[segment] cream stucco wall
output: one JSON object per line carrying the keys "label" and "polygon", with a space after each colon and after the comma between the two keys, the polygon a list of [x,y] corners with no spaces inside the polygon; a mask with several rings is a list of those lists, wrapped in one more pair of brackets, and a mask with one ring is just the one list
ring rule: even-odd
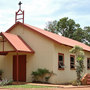
{"label": "cream stucco wall", "polygon": [[[54,83],[67,83],[72,81],[76,78],[76,74],[75,70],[70,70],[70,55],[74,55],[72,54],[70,54],[69,51],[71,48],[63,45],[54,44],[55,51],[54,55],[55,55],[53,63],[53,70],[55,74],[56,72],[56,76],[54,76]],[[60,53],[64,54],[64,66],[65,64],[64,70],[58,70],[58,53]]]}
{"label": "cream stucco wall", "polygon": [[31,81],[32,79],[31,73],[39,68],[45,68],[50,70],[50,71],[54,70],[52,69],[53,65],[53,51],[54,53],[53,42],[50,40],[49,40],[46,38],[40,35],[35,32],[27,30],[29,29],[27,28],[25,28],[21,26],[16,26],[18,27],[14,28],[15,29],[11,31],[11,33],[16,34],[22,37],[23,40],[29,45],[30,45],[30,47],[36,52],[33,54],[27,54],[27,60],[26,67],[27,65],[26,69],[27,67],[26,74],[27,81]]}
{"label": "cream stucco wall", "polygon": [[[49,70],[54,72],[57,75],[53,75],[50,80],[51,83],[65,83],[70,82],[76,79],[76,71],[74,70],[70,70],[70,55],[73,55],[69,53],[69,50],[72,48],[70,47],[58,44],[39,34],[31,30],[31,31],[24,27],[20,25],[17,26],[9,33],[16,34],[22,37],[22,39],[36,52],[33,54],[26,54],[27,55],[26,70],[26,76],[27,82],[33,81],[32,80],[32,78],[31,73],[39,68],[45,68]],[[7,58],[9,62],[5,62],[5,57],[1,57],[0,58],[0,62],[4,63],[6,64],[4,68],[4,66],[0,66],[1,69],[2,67],[5,71],[6,75],[8,75],[9,78],[12,78],[12,71],[13,73],[12,64],[13,66],[12,58],[14,54],[15,56],[15,53],[9,53],[6,57]],[[65,70],[58,70],[58,53],[63,53],[64,55]],[[90,52],[85,52],[85,58],[84,62],[85,66],[87,65],[87,61],[86,63],[87,58],[90,58]],[[85,73],[90,73],[90,70],[88,70],[85,68],[84,74]],[[24,54],[26,53],[18,53],[20,54]],[[7,69],[6,66],[7,66],[9,65],[9,66]],[[4,76],[5,78],[5,75]]]}
{"label": "cream stucco wall", "polygon": [[[56,44],[55,42],[54,46],[55,50],[54,55],[55,55],[53,63],[53,70],[55,74],[56,72],[56,76],[53,77],[54,83],[68,83],[74,81],[76,78],[76,71],[75,70],[71,70],[70,67],[70,55],[74,55],[70,53],[69,54],[69,50],[72,48],[67,46]],[[63,70],[58,70],[58,53],[60,53],[64,54],[64,61],[65,69]],[[88,52],[84,51],[85,55],[84,62],[85,67],[84,70],[82,77],[85,73],[90,73],[90,70],[87,70],[87,58],[90,58],[90,52]],[[76,60],[75,63],[76,65]]]}
{"label": "cream stucco wall", "polygon": [[3,70],[4,74],[3,72],[3,78],[6,79],[12,79],[12,56],[9,52],[9,54],[5,56],[0,55],[0,70]]}
{"label": "cream stucco wall", "polygon": [[[6,79],[12,79],[12,58],[13,60],[12,55],[13,54],[9,53],[6,55],[0,55],[0,70],[3,70],[3,78]],[[14,49],[9,42],[5,40],[4,45],[4,51],[14,51]],[[0,51],[3,51],[3,42],[0,42]]]}
{"label": "cream stucco wall", "polygon": [[84,73],[90,73],[90,70],[87,69],[87,58],[90,58],[90,52],[86,52],[85,50],[84,54],[85,52],[84,64],[86,68],[84,69]]}
{"label": "cream stucco wall", "polygon": [[[4,51],[14,51],[14,49],[11,44],[7,41],[5,41],[4,44]],[[0,42],[0,51],[3,51],[3,42]]]}

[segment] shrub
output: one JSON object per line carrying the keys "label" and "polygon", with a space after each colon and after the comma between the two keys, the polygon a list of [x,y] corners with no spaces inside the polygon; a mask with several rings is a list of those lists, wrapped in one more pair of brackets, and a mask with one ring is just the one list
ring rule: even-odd
{"label": "shrub", "polygon": [[2,80],[2,76],[3,72],[4,71],[0,70],[0,80]]}
{"label": "shrub", "polygon": [[70,52],[76,55],[76,62],[77,60],[76,68],[77,80],[76,79],[77,85],[81,85],[81,82],[82,74],[84,70],[84,62],[83,64],[84,56],[84,52],[82,48],[83,47],[77,46],[76,46],[70,50]]}
{"label": "shrub", "polygon": [[9,85],[11,85],[13,81],[13,80],[2,79],[2,81],[0,81],[0,86]]}
{"label": "shrub", "polygon": [[45,69],[39,69],[41,68],[37,69],[37,70],[32,72],[33,83],[34,82],[48,82],[49,78],[52,76],[53,72],[49,72],[49,70]]}
{"label": "shrub", "polygon": [[77,80],[74,80],[72,83],[73,86],[77,86],[78,84],[77,85]]}
{"label": "shrub", "polygon": [[0,69],[0,75],[4,74],[3,73],[2,69],[1,71]]}

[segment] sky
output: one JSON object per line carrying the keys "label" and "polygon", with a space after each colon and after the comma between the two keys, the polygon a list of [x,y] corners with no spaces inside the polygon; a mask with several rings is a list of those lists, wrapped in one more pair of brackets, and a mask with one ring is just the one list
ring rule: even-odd
{"label": "sky", "polygon": [[71,19],[75,20],[75,22],[80,24],[83,29],[86,26],[90,26],[90,0],[4,0],[0,0],[0,32],[4,32],[8,29],[14,24],[15,24],[15,12],[18,11],[19,8],[18,3],[20,1],[23,3],[22,6],[22,10],[24,10],[25,14],[25,18],[24,20],[26,24],[29,24],[43,29],[45,28],[48,21],[58,20],[64,17],[69,17]]}

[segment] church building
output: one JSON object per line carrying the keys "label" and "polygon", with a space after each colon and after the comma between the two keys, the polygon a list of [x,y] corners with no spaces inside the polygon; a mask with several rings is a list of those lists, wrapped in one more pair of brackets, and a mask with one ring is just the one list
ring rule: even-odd
{"label": "church building", "polygon": [[[89,73],[90,73],[90,46],[88,46],[82,43],[63,36],[58,35],[41,29],[34,26],[29,25],[24,23],[24,11],[21,10],[21,3],[19,3],[19,9],[16,13],[15,20],[15,24],[9,28],[6,32],[1,32],[0,35],[0,70],[3,70],[3,78],[12,79],[15,81],[26,82],[32,82],[32,77],[31,73],[39,68],[45,69],[43,68],[45,68],[49,70],[50,71],[54,71],[52,72],[56,74],[52,76],[49,81],[51,83],[57,84],[60,83],[65,83],[70,82],[76,79],[76,71],[75,69],[76,57],[75,55],[70,53],[69,50],[73,48],[76,44],[77,45],[83,48],[85,54],[84,63],[85,67],[84,74]],[[21,17],[23,18],[18,18],[19,15],[23,16]],[[21,20],[22,20],[22,22],[18,21]]]}

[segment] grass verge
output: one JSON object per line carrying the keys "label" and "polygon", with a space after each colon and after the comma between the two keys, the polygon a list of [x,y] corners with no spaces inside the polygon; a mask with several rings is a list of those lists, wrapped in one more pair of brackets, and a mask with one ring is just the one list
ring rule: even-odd
{"label": "grass verge", "polygon": [[34,85],[8,85],[6,86],[2,86],[2,88],[53,88],[50,86],[46,86]]}

